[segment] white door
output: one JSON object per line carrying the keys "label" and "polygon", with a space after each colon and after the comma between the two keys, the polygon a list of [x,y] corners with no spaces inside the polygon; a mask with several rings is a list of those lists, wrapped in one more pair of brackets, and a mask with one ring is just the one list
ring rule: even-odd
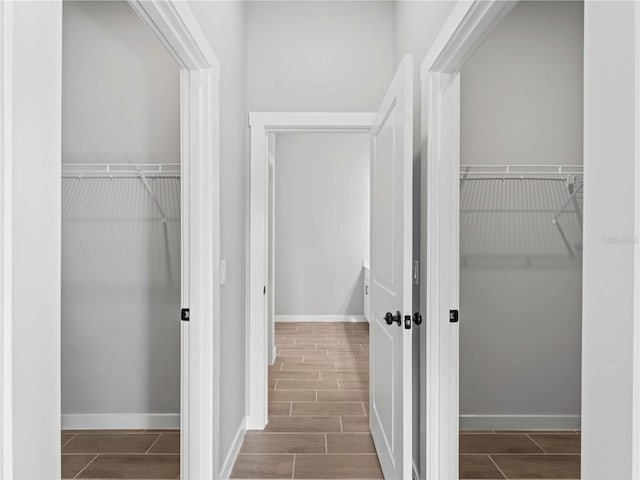
{"label": "white door", "polygon": [[413,60],[408,54],[403,59],[382,102],[371,131],[371,304],[370,343],[371,347],[370,374],[370,427],[385,479],[410,479],[412,467],[412,322],[411,318],[412,294],[411,262],[412,244],[412,176],[413,146]]}

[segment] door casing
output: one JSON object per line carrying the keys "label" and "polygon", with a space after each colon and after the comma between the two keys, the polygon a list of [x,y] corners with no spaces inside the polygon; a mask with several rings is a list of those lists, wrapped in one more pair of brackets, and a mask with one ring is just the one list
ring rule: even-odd
{"label": "door casing", "polygon": [[[181,478],[215,478],[228,475],[232,465],[221,465],[217,452],[218,437],[219,359],[219,281],[219,121],[220,111],[219,88],[220,66],[212,48],[187,4],[172,0],[128,0],[131,6],[167,49],[180,68],[181,136],[181,229],[182,252],[181,299],[183,307],[191,309],[190,322],[181,322]],[[20,347],[12,344],[11,326],[17,313],[11,306],[12,212],[11,200],[13,187],[11,173],[13,160],[11,151],[12,119],[11,97],[13,22],[11,2],[1,2],[0,7],[0,106],[0,189],[2,196],[0,203],[0,264],[2,271],[0,282],[0,343],[3,349],[0,364],[0,477],[13,479],[14,473],[12,459],[21,452],[12,451],[12,377],[11,350]],[[51,472],[52,478],[60,472]],[[52,342],[61,341],[57,336]],[[176,322],[180,314],[176,310]],[[61,446],[57,441],[58,454]],[[59,416],[62,412],[51,412]]]}
{"label": "door casing", "polygon": [[348,113],[308,112],[253,112],[248,115],[251,134],[250,171],[247,188],[248,198],[247,222],[248,230],[246,250],[248,254],[246,277],[246,323],[247,327],[246,346],[246,397],[247,429],[263,430],[268,422],[268,365],[273,354],[273,346],[268,344],[268,304],[266,295],[272,295],[271,291],[265,291],[267,285],[271,285],[272,278],[268,278],[269,268],[268,236],[269,232],[267,224],[269,216],[269,158],[273,145],[270,145],[276,133],[337,132],[368,132],[373,124],[375,113],[361,112]]}

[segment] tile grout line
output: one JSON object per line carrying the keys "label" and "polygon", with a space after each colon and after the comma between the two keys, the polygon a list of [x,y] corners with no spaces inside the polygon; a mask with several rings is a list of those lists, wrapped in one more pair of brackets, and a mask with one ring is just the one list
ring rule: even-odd
{"label": "tile grout line", "polygon": [[98,458],[99,454],[96,454],[94,458],[85,465],[73,478],[75,479],[80,478],[79,476]]}
{"label": "tile grout line", "polygon": [[508,479],[507,475],[506,475],[491,456],[489,453],[487,456],[497,469],[503,477],[504,479]]}
{"label": "tile grout line", "polygon": [[65,443],[61,445],[61,449],[62,448],[74,439],[78,434],[76,433],[77,434],[72,434],[72,437],[65,442]]}
{"label": "tile grout line", "polygon": [[160,438],[163,434],[161,432],[156,439],[154,441],[144,453],[147,454],[148,454],[153,447],[159,440]]}
{"label": "tile grout line", "polygon": [[291,478],[293,479],[295,478],[295,474],[296,458],[297,455],[295,453],[294,455],[292,469],[292,474]]}
{"label": "tile grout line", "polygon": [[531,434],[526,434],[527,438],[529,438],[537,447],[541,449],[543,453],[547,454],[548,452],[540,445],[531,437]]}

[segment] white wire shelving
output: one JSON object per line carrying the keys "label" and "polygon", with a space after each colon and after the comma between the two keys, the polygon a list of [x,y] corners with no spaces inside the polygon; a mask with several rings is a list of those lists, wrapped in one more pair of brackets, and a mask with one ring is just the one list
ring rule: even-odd
{"label": "white wire shelving", "polygon": [[62,178],[137,178],[142,176],[148,178],[180,178],[180,164],[96,164],[62,163]]}
{"label": "white wire shelving", "polygon": [[[491,219],[494,227],[501,224],[505,229],[508,223],[519,224],[523,236],[529,238],[519,243],[529,245],[528,249],[536,250],[528,240],[536,237],[539,244],[548,243],[548,239],[542,238],[540,231],[544,228],[541,222],[544,218],[555,227],[560,237],[565,251],[571,257],[577,257],[581,254],[582,222],[584,183],[584,171],[582,165],[460,165],[460,183],[461,195],[465,192],[464,186],[469,182],[481,182],[474,189],[473,196],[465,201],[480,202],[480,205],[460,210],[467,214],[477,212],[493,215]],[[529,214],[531,225],[525,225],[523,220],[518,220],[513,216],[519,214]],[[510,218],[501,220],[494,215],[511,214]],[[522,193],[518,195],[519,188],[515,182],[523,182]],[[504,182],[504,188],[499,186]]]}
{"label": "white wire shelving", "polygon": [[160,214],[162,223],[167,225],[167,216],[157,196],[151,187],[148,179],[163,178],[169,178],[180,179],[180,164],[96,164],[62,163],[62,178],[89,179],[120,179],[131,178],[139,180],[149,195]]}

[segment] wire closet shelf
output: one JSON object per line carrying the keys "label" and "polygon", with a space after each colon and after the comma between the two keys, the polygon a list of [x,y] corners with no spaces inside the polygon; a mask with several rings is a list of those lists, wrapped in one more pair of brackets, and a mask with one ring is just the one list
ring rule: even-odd
{"label": "wire closet shelf", "polygon": [[62,178],[137,178],[141,177],[150,178],[180,178],[180,164],[88,164],[62,163]]}
{"label": "wire closet shelf", "polygon": [[139,179],[142,185],[151,198],[161,217],[161,222],[166,225],[167,223],[167,215],[156,194],[151,187],[148,179],[163,178],[167,178],[180,179],[180,164],[84,164],[62,163],[62,178],[91,179],[123,179],[128,178]]}
{"label": "wire closet shelf", "polygon": [[[549,224],[553,225],[559,234],[567,254],[573,258],[581,254],[582,221],[584,182],[584,171],[582,165],[460,165],[460,182],[461,200],[472,201],[464,198],[466,183],[479,183],[473,198],[485,200],[485,204],[481,209],[466,208],[461,203],[461,211],[472,212],[514,213],[515,209],[505,209],[506,203],[515,200],[523,213],[530,211],[545,215]],[[496,195],[495,189],[502,185],[511,192],[512,197],[491,198]],[[517,181],[523,183],[523,198],[513,197],[513,192],[519,190]]]}

